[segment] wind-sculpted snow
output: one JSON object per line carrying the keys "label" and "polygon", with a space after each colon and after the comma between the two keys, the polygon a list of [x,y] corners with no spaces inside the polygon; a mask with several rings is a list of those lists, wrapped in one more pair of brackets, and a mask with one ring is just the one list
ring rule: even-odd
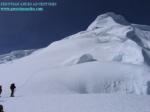
{"label": "wind-sculpted snow", "polygon": [[[69,67],[65,67],[56,69],[49,70],[52,72],[49,72],[48,68],[47,70],[41,71],[32,77],[20,91],[18,94],[21,93],[30,94],[28,95],[37,94],[80,94],[101,93],[117,93],[115,92],[123,93],[138,94],[140,95],[149,93],[149,88],[147,84],[149,80],[144,78],[149,74],[148,68],[145,67],[132,65],[115,63],[92,62],[91,62],[87,63],[75,65]],[[29,91],[27,92],[24,91],[28,89]]]}
{"label": "wind-sculpted snow", "polygon": [[133,24],[132,25],[133,27],[146,31],[150,31],[150,26],[146,25]]}
{"label": "wind-sculpted snow", "polygon": [[137,36],[141,41],[143,46],[142,47],[149,49],[150,49],[150,31],[143,31],[139,29],[136,28],[135,31],[135,33]]}

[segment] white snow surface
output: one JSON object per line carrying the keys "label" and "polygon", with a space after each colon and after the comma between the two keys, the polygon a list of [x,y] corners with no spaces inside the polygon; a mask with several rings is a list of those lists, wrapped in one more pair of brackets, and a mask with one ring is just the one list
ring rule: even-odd
{"label": "white snow surface", "polygon": [[149,101],[150,103],[150,97],[146,96],[120,95],[113,94],[109,95],[103,94],[100,95],[96,94],[92,94],[90,95],[51,95],[45,96],[47,95],[41,96],[23,97],[19,97],[7,99],[8,98],[4,99],[5,111],[8,112],[53,112],[101,112],[99,111],[106,112],[149,112],[150,110]]}
{"label": "white snow surface", "polygon": [[[59,41],[54,42],[47,47],[36,51],[26,57],[15,60],[11,63],[0,64],[0,84],[3,85],[3,93],[0,101],[4,106],[5,112],[51,112],[100,112],[98,111],[107,112],[150,112],[150,99],[148,95],[150,94],[150,72],[149,67],[145,61],[149,59],[149,55],[145,56],[143,50],[149,54],[150,43],[149,43],[150,31],[144,29],[144,26],[129,24],[124,18],[113,13],[107,13],[100,16],[90,25],[86,31],[83,31]],[[13,81],[17,87],[15,94],[17,98],[9,98],[10,91],[9,90],[9,86]]]}

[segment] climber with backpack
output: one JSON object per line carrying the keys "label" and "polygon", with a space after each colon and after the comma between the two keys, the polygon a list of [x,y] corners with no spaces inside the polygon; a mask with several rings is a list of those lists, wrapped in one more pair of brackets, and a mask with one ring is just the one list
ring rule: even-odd
{"label": "climber with backpack", "polygon": [[14,94],[16,87],[14,83],[13,82],[10,86],[11,93],[10,97],[14,97]]}

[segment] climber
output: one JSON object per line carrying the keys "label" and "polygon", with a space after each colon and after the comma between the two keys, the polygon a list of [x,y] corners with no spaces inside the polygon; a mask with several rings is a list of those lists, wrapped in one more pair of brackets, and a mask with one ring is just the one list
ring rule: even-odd
{"label": "climber", "polygon": [[14,97],[14,94],[16,87],[14,83],[13,82],[10,86],[11,93],[10,97]]}
{"label": "climber", "polygon": [[3,109],[3,105],[0,105],[0,112],[4,112]]}

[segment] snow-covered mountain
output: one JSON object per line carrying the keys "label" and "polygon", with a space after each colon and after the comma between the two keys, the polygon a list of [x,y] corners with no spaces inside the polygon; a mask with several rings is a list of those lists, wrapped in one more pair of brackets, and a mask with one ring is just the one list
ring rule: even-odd
{"label": "snow-covered mountain", "polygon": [[27,56],[31,54],[36,50],[34,49],[30,50],[19,50],[13,51],[9,53],[1,55],[0,56],[0,64],[4,63],[18,59],[22,58],[23,57]]}
{"label": "snow-covered mountain", "polygon": [[[27,83],[23,88],[31,88],[32,92],[37,91],[39,84],[43,90],[42,92],[49,91],[48,93],[83,93],[77,90],[80,88],[79,80],[83,83],[86,93],[91,93],[95,92],[95,88],[99,93],[108,92],[116,92],[120,91],[139,94],[147,94],[147,83],[149,78],[143,79],[145,77],[150,77],[146,74],[148,74],[147,63],[149,64],[149,45],[150,31],[143,28],[146,26],[135,25],[131,24],[125,20],[122,16],[111,13],[107,13],[97,17],[91,25],[86,30],[70,36],[59,41],[53,43],[47,47],[41,50],[35,52],[27,57],[18,60],[14,60],[13,63],[8,63],[0,65],[0,73],[3,78],[1,82],[8,83],[12,81],[18,83],[18,85],[22,85],[23,83]],[[88,87],[91,82],[87,82],[87,77],[93,77],[93,81],[94,83],[96,79],[94,77],[99,77],[97,83],[92,86]],[[74,84],[66,84],[62,87],[58,80],[65,83],[68,81]],[[106,76],[111,80],[105,81],[99,81]],[[65,86],[66,85],[78,86],[76,87],[72,87],[72,90]],[[16,74],[12,77],[8,78],[10,73]],[[115,69],[118,69],[117,73],[113,73]],[[63,75],[60,77],[56,76],[59,74]],[[57,90],[54,86],[56,82]],[[104,84],[98,84],[102,82]],[[107,90],[105,86],[108,86]],[[3,76],[4,73],[6,77]],[[74,80],[76,80],[75,85]],[[95,87],[99,86],[100,88]]]}
{"label": "snow-covered mountain", "polygon": [[[133,24],[129,23],[124,17],[111,12],[98,16],[86,30],[70,36],[63,39],[59,41],[54,42],[47,47],[43,49],[36,51],[30,55],[26,57],[22,58],[18,60],[14,60],[13,63],[6,63],[0,65],[0,81],[2,85],[5,85],[5,95],[9,94],[7,87],[11,82],[15,82],[18,87],[16,93],[19,96],[23,96],[23,98],[17,100],[16,105],[25,104],[25,102],[21,102],[29,98],[31,103],[34,102],[36,107],[39,107],[36,112],[41,112],[43,107],[40,106],[43,104],[37,103],[36,99],[41,98],[42,101],[44,101],[53,95],[67,94],[75,96],[78,94],[82,100],[81,94],[111,94],[112,97],[114,93],[123,96],[118,99],[115,97],[107,101],[113,102],[117,99],[117,103],[121,108],[122,104],[126,104],[126,112],[148,112],[150,108],[146,106],[144,110],[138,109],[137,111],[135,102],[138,101],[133,99],[139,99],[138,95],[150,95],[150,73],[149,69],[150,61],[150,33],[149,26]],[[102,111],[111,112],[120,112],[120,110],[113,105],[109,111],[109,109],[106,111],[103,107]],[[145,96],[141,102],[146,105],[150,100]],[[97,105],[95,110],[92,110],[92,112],[96,112],[100,111],[99,105],[98,105],[101,101],[98,101]],[[77,111],[70,111],[73,112],[79,112],[80,108],[75,109],[74,104],[70,105]],[[128,94],[133,94],[134,98],[130,95],[128,102],[126,99],[126,94],[128,97]],[[13,108],[10,103],[5,103],[9,108]],[[89,104],[93,105],[90,98],[90,95],[88,95],[89,100]],[[46,104],[52,104],[51,101],[47,100]],[[86,108],[82,107],[84,111],[82,112],[88,111]],[[42,112],[48,112],[52,109],[48,109]],[[104,95],[102,101],[108,97]],[[134,108],[130,107],[131,101]],[[87,102],[81,100],[84,105]],[[119,101],[125,101],[124,103],[118,103]],[[63,97],[57,96],[61,99],[65,98]],[[19,108],[16,112],[20,112]],[[53,99],[57,102],[58,99]],[[26,108],[22,110],[27,111]],[[32,99],[33,95],[35,98]],[[67,104],[69,104],[69,100]],[[139,107],[141,107],[139,103]],[[63,112],[65,111],[61,109]]]}

